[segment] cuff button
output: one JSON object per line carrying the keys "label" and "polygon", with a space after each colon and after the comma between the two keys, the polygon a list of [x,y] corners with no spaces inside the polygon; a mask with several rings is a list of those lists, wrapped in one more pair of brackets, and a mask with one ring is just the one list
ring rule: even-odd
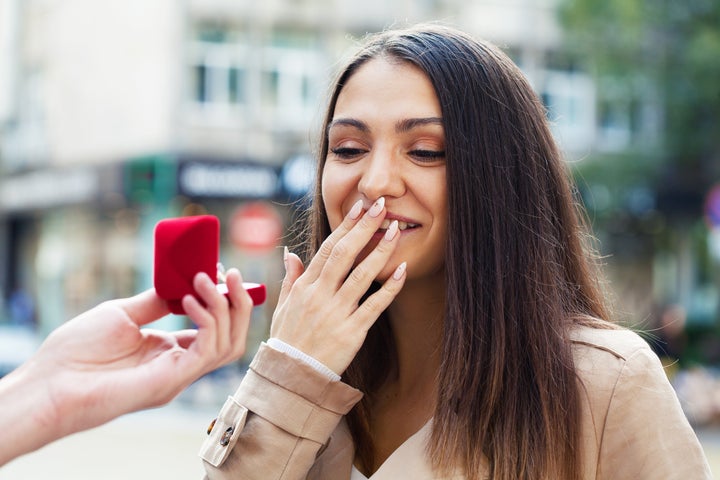
{"label": "cuff button", "polygon": [[210,435],[214,427],[217,420],[217,418],[216,418],[212,420],[207,429],[207,435]]}
{"label": "cuff button", "polygon": [[229,443],[231,438],[234,431],[234,427],[229,427],[223,434],[219,442],[221,446],[227,446]]}

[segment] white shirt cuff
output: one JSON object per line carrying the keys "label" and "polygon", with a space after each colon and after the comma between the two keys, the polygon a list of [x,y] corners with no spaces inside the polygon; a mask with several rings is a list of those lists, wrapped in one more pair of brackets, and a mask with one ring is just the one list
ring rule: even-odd
{"label": "white shirt cuff", "polygon": [[307,364],[320,373],[326,376],[333,381],[340,381],[341,377],[325,365],[311,356],[306,354],[300,350],[288,344],[283,341],[273,337],[267,340],[267,345],[276,350],[284,353]]}

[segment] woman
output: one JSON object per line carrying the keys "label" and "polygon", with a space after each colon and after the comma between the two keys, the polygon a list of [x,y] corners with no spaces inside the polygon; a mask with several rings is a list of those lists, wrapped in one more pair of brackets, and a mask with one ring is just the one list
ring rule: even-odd
{"label": "woman", "polygon": [[239,390],[227,401],[201,452],[209,478],[355,479],[440,478],[476,479],[711,478],[700,447],[655,356],[636,335],[604,321],[608,316],[592,263],[588,257],[567,174],[549,130],[542,105],[517,67],[500,51],[454,30],[433,25],[375,35],[340,73],[331,96],[320,140],[317,191],[312,209],[307,270],[296,255],[286,254],[286,273],[268,344],[261,348]]}

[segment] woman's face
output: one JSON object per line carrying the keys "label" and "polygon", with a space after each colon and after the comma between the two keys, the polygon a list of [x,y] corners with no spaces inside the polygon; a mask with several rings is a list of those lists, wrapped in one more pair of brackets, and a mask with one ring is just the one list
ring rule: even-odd
{"label": "woman's face", "polygon": [[328,128],[328,153],[322,174],[322,194],[330,226],[334,231],[356,201],[361,199],[366,210],[380,197],[385,197],[387,216],[381,228],[356,261],[365,257],[382,237],[391,220],[398,219],[401,232],[399,243],[389,262],[377,279],[387,279],[398,264],[406,260],[409,280],[435,275],[442,272],[444,264],[444,246],[447,234],[447,211],[445,141],[440,105],[429,78],[415,65],[379,57],[366,62],[348,80],[339,95],[333,117]]}

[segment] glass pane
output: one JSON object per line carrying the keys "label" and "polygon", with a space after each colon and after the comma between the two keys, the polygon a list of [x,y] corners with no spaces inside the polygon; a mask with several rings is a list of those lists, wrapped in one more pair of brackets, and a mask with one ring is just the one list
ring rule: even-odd
{"label": "glass pane", "polygon": [[205,65],[198,65],[194,67],[194,98],[197,102],[204,103],[208,101],[207,83],[206,80],[207,69]]}
{"label": "glass pane", "polygon": [[263,102],[267,105],[277,105],[278,97],[279,73],[275,70],[271,71],[266,71],[262,73],[262,80]]}
{"label": "glass pane", "polygon": [[246,80],[246,74],[245,70],[237,67],[233,67],[229,69],[228,80],[228,99],[230,103],[243,104],[247,102],[246,93],[246,88],[245,84]]}

